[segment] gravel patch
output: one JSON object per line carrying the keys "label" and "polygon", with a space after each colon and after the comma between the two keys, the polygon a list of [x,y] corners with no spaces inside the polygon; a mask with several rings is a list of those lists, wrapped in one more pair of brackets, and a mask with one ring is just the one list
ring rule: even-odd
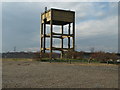
{"label": "gravel patch", "polygon": [[118,86],[118,66],[116,65],[91,65],[87,64],[85,65],[81,65],[62,63],[51,63],[47,62],[29,61],[3,61],[2,74],[2,84],[3,88],[117,88]]}

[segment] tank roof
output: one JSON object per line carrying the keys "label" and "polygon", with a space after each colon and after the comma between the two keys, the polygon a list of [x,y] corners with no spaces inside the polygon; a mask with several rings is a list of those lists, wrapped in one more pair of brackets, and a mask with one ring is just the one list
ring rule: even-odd
{"label": "tank roof", "polygon": [[[67,10],[60,9],[50,8],[52,9],[48,9],[46,12],[48,12],[52,10],[60,11],[69,12],[75,13],[75,11]],[[45,12],[41,13],[44,14]]]}

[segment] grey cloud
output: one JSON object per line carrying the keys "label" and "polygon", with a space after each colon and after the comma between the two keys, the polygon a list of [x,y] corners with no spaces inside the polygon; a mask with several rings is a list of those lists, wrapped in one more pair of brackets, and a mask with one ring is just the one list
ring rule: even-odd
{"label": "grey cloud", "polygon": [[[93,23],[102,19],[103,19],[113,16],[111,15],[115,16],[117,15],[116,10],[118,10],[113,7],[112,8],[113,3],[111,6],[111,7],[110,11],[108,11],[98,10],[94,9],[98,6],[94,7],[95,3],[89,3],[67,2],[60,2],[62,3],[53,2],[47,3],[49,2],[43,3],[45,2],[42,2],[38,3],[3,3],[3,8],[2,6],[3,12],[2,11],[3,18],[2,16],[3,32],[3,50],[6,51],[12,50],[14,46],[16,46],[18,50],[32,50],[32,48],[36,50],[39,49],[39,44],[40,38],[39,40],[40,34],[40,15],[43,11],[44,13],[44,7],[46,7],[47,6],[49,10],[52,7],[60,8],[65,9],[75,10],[76,12],[76,27],[80,28],[80,29],[75,31],[78,33],[82,33],[81,28],[82,26],[80,25],[85,25],[90,24],[86,22],[93,20]],[[105,43],[108,43],[107,40],[103,42],[104,38],[111,38],[112,40],[112,37],[106,37],[102,38],[103,35],[101,33],[99,37],[101,37],[99,42],[97,42],[96,36],[93,38],[92,37],[86,38],[83,37],[89,37],[84,33],[84,31],[82,35],[77,35],[76,40],[77,45],[80,46],[84,46],[89,47],[93,45],[93,44],[89,42],[89,40],[94,39],[91,41],[95,41],[93,43],[99,43],[95,45],[97,48],[97,45],[105,46],[107,49],[107,44]],[[114,48],[113,50],[115,50],[117,45],[115,40],[114,39],[114,43],[109,42],[110,46]],[[97,8],[106,8],[106,4],[103,4],[105,5]],[[93,29],[95,30],[96,27],[93,27],[89,29]],[[58,45],[58,42],[56,42],[56,45]],[[85,39],[78,39],[80,38],[84,38]],[[85,31],[89,33],[90,31]],[[104,28],[104,27],[102,28],[107,29],[109,28]],[[115,33],[113,36],[113,38],[115,34],[116,35]],[[102,20],[101,23],[103,22],[104,23]],[[113,14],[111,13],[114,12]],[[116,27],[115,25],[114,27]],[[106,32],[105,34],[107,34]],[[78,36],[79,38],[77,38]],[[86,24],[83,24],[84,23]],[[104,34],[104,31],[103,32]]]}

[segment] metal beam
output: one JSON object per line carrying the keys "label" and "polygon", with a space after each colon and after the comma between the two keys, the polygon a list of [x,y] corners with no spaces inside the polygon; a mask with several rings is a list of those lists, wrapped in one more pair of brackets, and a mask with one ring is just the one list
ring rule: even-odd
{"label": "metal beam", "polygon": [[74,14],[73,26],[73,51],[75,51],[75,16]]}
{"label": "metal beam", "polygon": [[[40,42],[42,42],[40,44],[42,49],[43,47],[43,36],[42,38],[43,30],[43,24],[41,24],[41,38],[40,36],[41,40]],[[42,52],[41,49],[40,51]]]}
{"label": "metal beam", "polygon": [[71,36],[72,38],[73,34],[65,34],[57,33],[53,32],[53,35],[57,35],[66,36]]}
{"label": "metal beam", "polygon": [[46,41],[46,36],[45,38],[46,32],[46,19],[44,19],[44,46],[43,44],[44,48],[43,52],[45,53]]}
{"label": "metal beam", "polygon": [[[69,22],[68,31],[68,35],[70,35],[70,29],[71,25],[70,27],[71,24]],[[70,48],[70,37],[68,37],[68,48]]]}
{"label": "metal beam", "polygon": [[[43,34],[42,37],[44,37],[50,37],[50,34],[46,34],[45,36]],[[51,36],[54,38],[62,38],[62,36]]]}
{"label": "metal beam", "polygon": [[53,30],[52,19],[50,22],[50,59],[52,59],[52,46],[53,42],[52,37],[53,39],[52,35],[53,37]]}
{"label": "metal beam", "polygon": [[[63,50],[63,37],[61,39],[61,47]],[[61,34],[63,35],[63,31],[64,27],[62,24],[61,29]],[[61,58],[63,58],[63,51],[61,51]]]}
{"label": "metal beam", "polygon": [[54,50],[64,51],[73,50],[73,48],[60,48],[52,47],[53,51]]}
{"label": "metal beam", "polygon": [[43,48],[43,36],[42,38],[43,31],[43,27],[42,18],[42,14],[41,17],[41,27],[40,32],[41,34],[40,39],[41,39],[40,43],[41,41],[40,45],[41,47],[40,48],[40,52],[42,52],[41,48]]}

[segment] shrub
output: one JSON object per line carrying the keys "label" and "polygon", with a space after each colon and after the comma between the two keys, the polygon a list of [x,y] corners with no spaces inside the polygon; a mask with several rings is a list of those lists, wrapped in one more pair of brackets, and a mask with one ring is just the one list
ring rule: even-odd
{"label": "shrub", "polygon": [[80,52],[74,51],[68,50],[70,51],[64,52],[65,54],[65,58],[67,58],[72,59],[70,58],[75,59],[83,59],[84,55],[84,52]]}
{"label": "shrub", "polygon": [[100,52],[96,52],[92,54],[91,53],[91,58],[97,60],[101,62],[106,62],[112,60],[112,61],[116,61],[118,57],[115,53],[110,53]]}
{"label": "shrub", "polygon": [[39,61],[40,59],[41,61],[40,52],[35,52],[33,58],[33,60]]}

